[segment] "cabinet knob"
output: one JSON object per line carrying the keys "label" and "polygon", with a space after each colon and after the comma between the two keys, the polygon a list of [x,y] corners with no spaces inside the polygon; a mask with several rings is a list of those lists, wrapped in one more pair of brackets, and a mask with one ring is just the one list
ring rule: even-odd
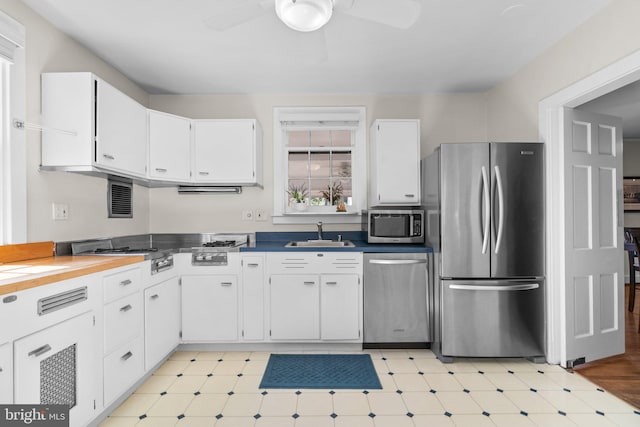
{"label": "cabinet knob", "polygon": [[109,160],[115,160],[115,157],[112,155],[105,153],[104,152],[103,157]]}
{"label": "cabinet knob", "polygon": [[305,280],[304,285],[313,285],[316,283],[312,281],[306,281]]}
{"label": "cabinet knob", "polygon": [[120,282],[121,287],[122,286],[126,286],[132,283],[133,282],[129,279],[127,279],[125,280]]}
{"label": "cabinet knob", "polygon": [[203,171],[199,171],[198,173],[199,175],[203,175],[204,176],[209,175],[209,172]]}
{"label": "cabinet knob", "polygon": [[406,194],[403,196],[410,198],[412,198],[416,196],[413,194]]}
{"label": "cabinet knob", "polygon": [[333,281],[329,282],[326,282],[326,285],[337,285],[337,282]]}
{"label": "cabinet knob", "polygon": [[167,171],[167,169],[165,168],[155,168],[155,171],[161,173],[166,173]]}
{"label": "cabinet knob", "polygon": [[121,313],[122,312],[126,312],[132,309],[132,306],[129,304],[127,304],[127,305],[120,308]]}
{"label": "cabinet knob", "polygon": [[157,294],[155,294],[151,296],[150,299],[154,300],[160,297],[159,296],[158,294]]}
{"label": "cabinet knob", "polygon": [[133,356],[132,352],[130,351],[128,351],[128,352],[121,356],[121,360],[125,361],[129,359],[129,358]]}

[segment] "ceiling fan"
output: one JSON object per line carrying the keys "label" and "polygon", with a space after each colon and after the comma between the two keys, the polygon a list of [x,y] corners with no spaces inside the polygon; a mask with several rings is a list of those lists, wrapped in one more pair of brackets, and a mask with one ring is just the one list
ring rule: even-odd
{"label": "ceiling fan", "polygon": [[333,12],[341,13],[365,20],[401,29],[407,29],[415,23],[420,15],[421,5],[418,0],[242,0],[220,0],[215,2],[214,9],[216,13],[205,20],[205,24],[214,30],[223,31],[246,23],[274,11],[280,20],[284,22],[288,27],[301,32],[309,32],[317,30],[324,26],[331,18]]}

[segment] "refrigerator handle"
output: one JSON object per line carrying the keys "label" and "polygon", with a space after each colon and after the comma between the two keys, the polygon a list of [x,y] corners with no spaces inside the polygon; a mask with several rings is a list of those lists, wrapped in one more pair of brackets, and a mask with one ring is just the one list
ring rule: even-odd
{"label": "refrigerator handle", "polygon": [[494,167],[496,179],[496,184],[498,196],[498,210],[499,220],[495,248],[495,253],[498,255],[501,244],[503,234],[504,222],[504,197],[502,179],[500,169],[497,165]]}
{"label": "refrigerator handle", "polygon": [[490,197],[488,177],[487,170],[485,166],[481,166],[482,189],[482,193],[483,203],[480,208],[480,218],[482,225],[482,254],[486,254],[488,247],[489,243],[490,225]]}
{"label": "refrigerator handle", "polygon": [[539,289],[539,283],[525,283],[523,284],[516,284],[501,286],[472,285],[453,284],[449,285],[449,289],[462,290],[487,291],[521,291]]}

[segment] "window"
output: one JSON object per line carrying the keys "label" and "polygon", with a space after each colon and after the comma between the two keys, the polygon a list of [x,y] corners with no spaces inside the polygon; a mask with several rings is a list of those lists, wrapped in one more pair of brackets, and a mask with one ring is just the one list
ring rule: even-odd
{"label": "window", "polygon": [[24,130],[18,129],[11,125],[15,119],[24,123],[25,103],[25,86],[24,47],[25,32],[23,26],[0,11],[0,244],[21,243],[26,241],[26,138]]}
{"label": "window", "polygon": [[358,215],[366,205],[366,200],[365,111],[363,107],[309,107],[305,108],[275,108],[274,113],[274,223],[312,223],[320,220],[324,222],[347,223],[360,222]]}

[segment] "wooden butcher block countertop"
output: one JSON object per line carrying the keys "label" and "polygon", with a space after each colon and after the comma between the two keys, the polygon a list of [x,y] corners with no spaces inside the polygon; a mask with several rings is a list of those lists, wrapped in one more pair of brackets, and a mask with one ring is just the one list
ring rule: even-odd
{"label": "wooden butcher block countertop", "polygon": [[27,289],[98,272],[144,261],[144,256],[54,256],[54,242],[39,242],[23,244],[0,246],[0,295],[8,294]]}

